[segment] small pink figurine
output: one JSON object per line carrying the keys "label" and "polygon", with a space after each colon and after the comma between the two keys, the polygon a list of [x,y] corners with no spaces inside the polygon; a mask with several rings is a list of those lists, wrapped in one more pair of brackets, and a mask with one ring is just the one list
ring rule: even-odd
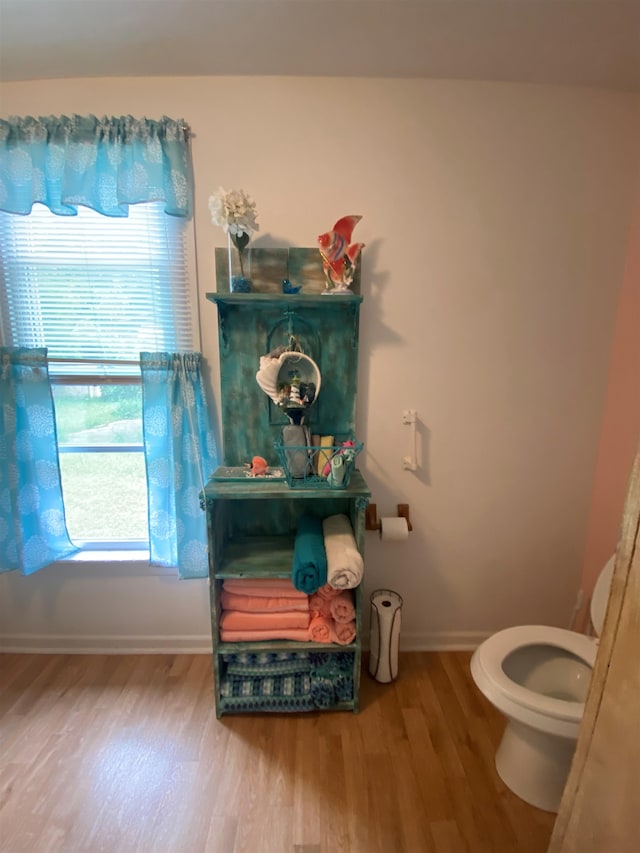
{"label": "small pink figurine", "polygon": [[364,245],[363,243],[351,243],[352,232],[363,216],[357,215],[350,215],[341,218],[335,224],[332,230],[320,235],[317,239],[325,273],[327,290],[346,291],[353,280],[357,259]]}

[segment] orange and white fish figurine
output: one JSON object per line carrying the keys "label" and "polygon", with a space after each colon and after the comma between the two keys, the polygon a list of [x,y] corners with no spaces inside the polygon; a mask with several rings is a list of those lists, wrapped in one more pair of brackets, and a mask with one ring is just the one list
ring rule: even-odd
{"label": "orange and white fish figurine", "polygon": [[353,280],[357,259],[364,245],[363,243],[351,243],[352,234],[355,227],[363,217],[359,215],[350,215],[343,217],[336,222],[332,230],[320,235],[317,239],[327,282],[327,290],[347,290]]}
{"label": "orange and white fish figurine", "polygon": [[268,469],[268,465],[267,460],[259,456],[254,456],[250,465],[249,463],[245,463],[246,467],[250,468],[248,475],[254,477],[267,475]]}

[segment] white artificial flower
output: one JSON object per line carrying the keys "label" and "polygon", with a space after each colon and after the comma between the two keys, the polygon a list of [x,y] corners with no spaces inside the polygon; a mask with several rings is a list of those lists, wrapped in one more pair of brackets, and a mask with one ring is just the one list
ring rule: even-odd
{"label": "white artificial flower", "polygon": [[251,235],[260,228],[256,221],[257,214],[255,202],[242,190],[233,190],[227,191],[223,187],[219,187],[218,191],[209,197],[209,206],[213,224],[223,228],[224,232],[234,236]]}

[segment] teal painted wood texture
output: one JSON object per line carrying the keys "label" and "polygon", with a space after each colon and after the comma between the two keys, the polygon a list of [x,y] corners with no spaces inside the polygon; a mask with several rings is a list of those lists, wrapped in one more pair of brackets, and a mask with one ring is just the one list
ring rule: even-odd
{"label": "teal painted wood texture", "polygon": [[[301,288],[300,293],[304,295],[321,294],[326,288],[321,256],[317,248],[306,248],[298,247],[286,249],[266,248],[256,248],[250,245],[248,251],[251,256],[251,271],[252,289],[253,293],[274,294],[282,294],[282,281],[287,278],[292,286]],[[216,290],[219,293],[230,293],[228,248],[215,248]],[[360,294],[361,270],[361,261],[358,257],[354,279],[351,289],[355,294]]]}
{"label": "teal painted wood texture", "polygon": [[250,461],[254,455],[264,456],[271,466],[280,464],[274,444],[288,418],[258,386],[255,377],[262,357],[277,346],[288,346],[291,334],[296,337],[303,351],[315,361],[321,373],[322,383],[318,399],[307,411],[306,421],[313,433],[332,435],[343,440],[354,435],[357,386],[359,316],[361,296],[324,297],[282,296],[276,298],[263,294],[207,294],[207,298],[217,304],[221,379],[221,405],[224,461],[226,466],[240,466]]}
{"label": "teal painted wood texture", "polygon": [[[344,512],[351,520],[358,549],[364,554],[365,536],[365,511],[371,493],[360,471],[354,469],[347,489],[329,489],[323,484],[302,489],[290,488],[283,478],[244,477],[245,465],[255,455],[264,456],[272,467],[280,467],[274,444],[288,418],[262,392],[255,379],[261,357],[280,345],[287,346],[294,335],[301,349],[317,363],[323,378],[319,399],[308,411],[307,421],[313,433],[335,436],[336,442],[356,436],[355,423],[360,295],[324,296],[324,275],[317,250],[254,250],[252,273],[256,286],[250,294],[229,293],[227,250],[216,250],[218,292],[206,297],[217,306],[219,341],[224,464],[213,473],[201,498],[206,511],[209,547],[210,600],[216,712],[218,716],[231,711],[220,690],[225,671],[224,655],[237,652],[276,651],[304,651],[351,652],[353,656],[353,697],[334,705],[331,709],[358,711],[362,637],[362,589],[353,589],[356,611],[356,640],[348,645],[286,641],[224,643],[219,640],[220,595],[224,578],[291,578],[296,528],[302,515],[309,512],[321,518]],[[300,295],[281,294],[281,277],[303,284]]]}

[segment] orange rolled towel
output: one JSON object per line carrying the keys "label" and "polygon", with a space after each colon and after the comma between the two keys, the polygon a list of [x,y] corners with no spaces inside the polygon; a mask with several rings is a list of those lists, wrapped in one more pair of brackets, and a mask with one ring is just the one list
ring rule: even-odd
{"label": "orange rolled towel", "polygon": [[331,586],[327,583],[322,586],[317,590],[316,594],[327,600],[337,597],[343,591]]}
{"label": "orange rolled towel", "polygon": [[316,616],[311,619],[309,626],[309,637],[312,642],[323,643],[328,643],[332,642],[331,636],[332,636],[331,620],[322,616]]}
{"label": "orange rolled towel", "polygon": [[324,598],[316,593],[309,597],[309,610],[312,617],[317,616],[322,616],[328,619],[331,615],[330,610],[330,600]]}
{"label": "orange rolled towel", "polygon": [[340,595],[330,600],[329,604],[330,614],[336,623],[348,623],[354,621],[356,616],[355,607],[353,601],[353,594],[349,591],[343,591]]}
{"label": "orange rolled towel", "polygon": [[331,641],[343,645],[347,645],[353,642],[356,636],[356,623],[354,622],[344,623],[333,622],[331,633]]}

